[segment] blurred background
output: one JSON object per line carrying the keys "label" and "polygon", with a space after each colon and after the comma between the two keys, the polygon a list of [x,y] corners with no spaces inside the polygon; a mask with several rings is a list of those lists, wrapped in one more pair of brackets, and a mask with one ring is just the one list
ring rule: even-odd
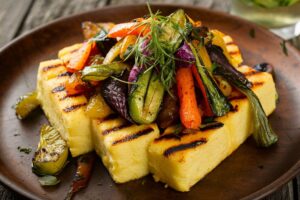
{"label": "blurred background", "polygon": [[[144,3],[147,0],[0,0],[0,48],[1,48],[17,37],[37,27],[45,24],[59,18],[73,14],[107,6]],[[153,0],[149,3],[162,3],[166,4],[170,3],[192,5],[198,6],[213,10],[229,13],[252,21],[268,29],[286,41],[291,43],[296,47],[300,49],[300,0]],[[266,198],[271,200],[292,199],[298,200],[300,197],[300,175],[287,184],[282,188]],[[0,183],[0,198],[9,200],[16,199],[25,199]]]}

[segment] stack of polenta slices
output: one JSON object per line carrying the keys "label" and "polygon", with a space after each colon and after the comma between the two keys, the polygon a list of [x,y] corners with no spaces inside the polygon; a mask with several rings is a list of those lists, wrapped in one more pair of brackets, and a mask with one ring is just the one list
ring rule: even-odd
{"label": "stack of polenta slices", "polygon": [[[71,53],[79,49],[82,44],[76,44],[59,51],[58,59],[41,62],[38,70],[37,95],[43,109],[52,126],[58,130],[68,146],[73,157],[95,150],[108,170],[115,182],[122,183],[143,177],[150,172],[156,181],[160,181],[179,191],[189,191],[191,187],[212,170],[244,142],[253,130],[252,116],[249,101],[245,96],[234,96],[230,101],[235,109],[224,116],[215,119],[221,124],[183,134],[172,134],[176,131],[176,127],[169,127],[162,134],[155,123],[140,125],[132,124],[122,118],[115,113],[111,112],[99,119],[91,118],[86,114],[88,100],[86,96],[82,95],[67,96],[64,86],[71,76],[64,66],[70,59]],[[245,65],[240,66],[242,59],[239,49],[233,42],[232,38],[214,29],[213,33],[220,35],[222,39],[212,41],[223,49],[224,54],[235,68],[245,75],[247,79],[253,83],[252,89],[259,99],[264,110],[267,115],[271,114],[275,109],[276,95],[275,85],[271,74],[264,72],[259,72]]]}

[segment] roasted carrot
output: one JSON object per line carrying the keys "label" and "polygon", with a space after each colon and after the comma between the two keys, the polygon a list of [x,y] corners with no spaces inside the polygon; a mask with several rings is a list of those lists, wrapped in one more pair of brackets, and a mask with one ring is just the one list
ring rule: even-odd
{"label": "roasted carrot", "polygon": [[176,77],[178,93],[180,105],[179,111],[181,123],[183,124],[185,128],[193,129],[197,129],[200,127],[201,123],[201,116],[200,111],[197,104],[195,91],[194,86],[194,82],[191,68],[179,68],[176,73]]}
{"label": "roasted carrot", "polygon": [[88,185],[88,182],[91,176],[92,170],[96,157],[95,153],[88,153],[78,157],[77,162],[77,170],[70,189],[65,200],[71,200],[75,193],[84,188]]}
{"label": "roasted carrot", "polygon": [[211,108],[210,104],[208,100],[207,93],[200,76],[197,69],[195,65],[194,65],[191,67],[194,78],[196,79],[197,85],[200,89],[203,97],[203,101],[200,103],[202,103],[203,115],[209,117],[214,116],[214,114]]}
{"label": "roasted carrot", "polygon": [[137,36],[141,34],[144,35],[149,32],[149,26],[147,25],[142,25],[138,22],[129,22],[127,23],[121,23],[114,26],[109,32],[107,36],[111,38],[124,37],[128,35],[135,35]]}
{"label": "roasted carrot", "polygon": [[70,72],[75,72],[80,70],[83,69],[91,53],[93,48],[96,46],[94,42],[85,42],[82,47],[78,50],[76,52],[72,53],[70,61],[67,66],[67,70]]}

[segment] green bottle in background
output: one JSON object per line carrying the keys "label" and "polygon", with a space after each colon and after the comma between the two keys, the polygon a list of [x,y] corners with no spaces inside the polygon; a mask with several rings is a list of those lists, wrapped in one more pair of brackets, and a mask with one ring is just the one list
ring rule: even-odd
{"label": "green bottle in background", "polygon": [[300,21],[300,0],[232,0],[231,14],[237,15],[264,26],[268,28],[275,28],[282,27],[295,24]]}

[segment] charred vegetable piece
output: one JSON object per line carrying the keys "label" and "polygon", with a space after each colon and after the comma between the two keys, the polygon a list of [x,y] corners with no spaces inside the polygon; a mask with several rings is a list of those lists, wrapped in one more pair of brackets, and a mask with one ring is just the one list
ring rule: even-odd
{"label": "charred vegetable piece", "polygon": [[131,45],[131,47],[136,43],[137,37],[138,36],[133,35],[129,35],[125,37],[122,43],[120,51],[120,58],[124,60],[126,58],[125,56],[127,49],[131,48],[130,47]]}
{"label": "charred vegetable piece", "polygon": [[92,65],[92,66],[85,67],[82,71],[82,80],[87,81],[99,81],[104,80],[113,75],[117,75],[117,76],[121,75],[126,68],[128,68],[128,65],[122,62],[113,62],[109,64]]}
{"label": "charred vegetable piece", "polygon": [[243,74],[238,71],[232,66],[224,55],[222,49],[215,45],[206,45],[211,59],[216,65],[214,72],[215,74],[223,76],[227,80],[233,85],[241,92],[246,95],[251,105],[254,119],[254,130],[253,135],[256,142],[258,146],[267,147],[277,142],[278,138],[276,134],[273,131],[268,121],[267,117],[257,96],[251,89],[252,84],[245,78]]}
{"label": "charred vegetable piece", "polygon": [[80,74],[76,73],[73,73],[70,78],[65,84],[65,89],[68,97],[69,96],[70,96],[82,94],[87,94],[92,92],[93,88],[87,83],[81,80],[83,79],[80,78]]}
{"label": "charred vegetable piece", "polygon": [[68,156],[68,149],[67,144],[62,138],[60,134],[57,130],[52,127],[48,125],[42,125],[40,132],[40,141],[38,147],[32,160],[32,171],[38,175],[54,175],[59,173],[63,169],[66,164]]}
{"label": "charred vegetable piece", "polygon": [[153,122],[156,118],[160,108],[163,98],[164,92],[164,88],[159,79],[156,73],[149,69],[148,71],[140,74],[137,80],[135,85],[132,86],[130,94],[128,99],[129,107],[129,112],[131,117],[136,123],[143,124],[149,124]]}
{"label": "charred vegetable piece", "polygon": [[186,26],[186,17],[184,11],[185,10],[179,9],[173,13],[169,16],[169,20],[162,24],[161,29],[161,34],[160,34],[158,39],[164,49],[168,49],[170,52],[174,52],[177,50],[183,39],[182,33],[178,30],[180,29],[184,30]]}
{"label": "charred vegetable piece", "polygon": [[95,48],[95,43],[93,42],[85,42],[82,47],[77,51],[73,53],[72,53],[70,61],[68,65],[67,66],[67,70],[70,72],[75,72],[80,70],[84,68],[88,60],[93,48]]}
{"label": "charred vegetable piece", "polygon": [[185,128],[192,129],[197,129],[200,127],[201,123],[201,116],[200,111],[197,104],[193,78],[192,69],[189,67],[182,67],[177,70],[176,75],[176,79],[177,83],[178,93],[180,104],[180,110],[179,108],[180,115],[180,119]]}
{"label": "charred vegetable piece", "polygon": [[38,99],[37,98],[37,92],[35,91],[33,92],[31,92],[23,96],[19,97],[15,105],[14,106],[17,118],[19,119],[23,119],[29,115],[32,111],[38,107],[39,107],[40,103]]}
{"label": "charred vegetable piece", "polygon": [[106,55],[104,60],[103,63],[104,64],[108,64],[113,62],[120,54],[123,41],[124,40],[121,40],[119,41],[110,49]]}
{"label": "charred vegetable piece", "polygon": [[196,81],[197,86],[200,90],[203,98],[200,103],[202,106],[203,112],[203,116],[210,116],[210,117],[215,115],[212,109],[212,106],[209,99],[205,85],[204,85],[200,75],[198,71],[196,66],[194,65],[193,64],[192,69],[193,75]]}
{"label": "charred vegetable piece", "polygon": [[128,35],[134,35],[139,36],[140,34],[145,35],[149,32],[149,26],[146,24],[142,24],[139,22],[129,22],[125,23],[121,23],[116,25],[109,31],[108,36],[109,37],[111,38],[124,37]]}
{"label": "charred vegetable piece", "polygon": [[199,75],[199,77],[197,81],[203,94],[205,94],[208,101],[210,105],[211,109],[215,116],[222,116],[229,112],[231,108],[231,105],[227,99],[224,95],[220,90],[208,71],[204,65],[203,61],[201,59],[198,55],[193,45],[189,44],[190,47],[195,57],[196,61],[196,68]]}
{"label": "charred vegetable piece", "polygon": [[118,80],[115,80],[111,78],[109,78],[103,83],[102,88],[102,95],[104,98],[107,104],[114,110],[122,116],[122,117],[130,122],[132,122],[132,120],[128,112],[127,97],[128,91],[127,84],[123,83]]}
{"label": "charred vegetable piece", "polygon": [[178,98],[176,92],[175,87],[174,87],[170,89],[171,95],[169,93],[165,93],[163,101],[160,112],[159,113],[156,120],[160,128],[166,129],[168,127],[178,122],[179,118],[179,113]]}
{"label": "charred vegetable piece", "polygon": [[225,96],[228,97],[230,96],[233,90],[232,86],[227,82],[229,81],[226,81],[223,77],[215,75],[214,77],[220,89]]}
{"label": "charred vegetable piece", "polygon": [[96,42],[96,44],[98,48],[103,55],[106,55],[111,48],[117,43],[117,40],[113,38],[108,38],[107,35],[107,31],[104,29],[102,29],[97,35],[90,39],[92,41]]}
{"label": "charred vegetable piece", "polygon": [[98,35],[100,31],[108,32],[114,25],[113,23],[95,23],[88,21],[82,23],[82,28],[83,34],[85,39],[89,39],[94,37]]}
{"label": "charred vegetable piece", "polygon": [[113,112],[110,108],[106,103],[103,97],[99,94],[95,95],[90,98],[86,108],[86,114],[91,118],[99,118],[101,119],[107,116]]}
{"label": "charred vegetable piece", "polygon": [[96,65],[101,65],[103,63],[104,59],[105,58],[99,55],[94,55],[96,56],[91,56],[88,63],[89,66]]}
{"label": "charred vegetable piece", "polygon": [[96,157],[95,153],[87,153],[89,154],[81,155],[77,160],[77,170],[70,189],[65,200],[70,200],[74,197],[75,193],[86,187],[87,187],[88,183],[92,173],[92,171]]}

